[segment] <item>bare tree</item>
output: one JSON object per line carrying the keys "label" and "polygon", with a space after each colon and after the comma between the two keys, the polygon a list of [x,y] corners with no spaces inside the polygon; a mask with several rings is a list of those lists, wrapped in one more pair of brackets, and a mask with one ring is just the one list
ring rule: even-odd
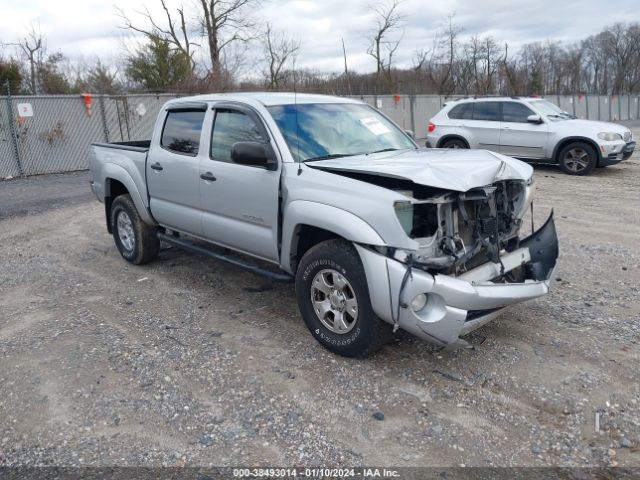
{"label": "bare tree", "polygon": [[456,26],[454,22],[455,13],[451,13],[447,17],[444,25],[441,31],[437,33],[434,42],[436,46],[434,50],[432,63],[434,66],[429,73],[432,82],[436,85],[437,93],[442,94],[449,94],[454,92],[455,88],[455,82],[453,76],[454,65],[458,51],[458,36],[462,29]]}
{"label": "bare tree", "polygon": [[372,6],[371,9],[375,16],[375,26],[371,31],[369,35],[370,46],[366,52],[376,60],[376,79],[379,81],[381,74],[385,74],[388,83],[390,85],[393,57],[400,44],[402,36],[402,31],[399,35],[395,35],[401,28],[404,17],[399,10],[401,0],[387,0],[383,3],[378,3]]}
{"label": "bare tree", "polygon": [[190,32],[185,19],[184,8],[181,6],[176,9],[177,15],[172,15],[166,4],[166,0],[159,0],[165,15],[166,27],[161,26],[153,17],[146,6],[143,12],[137,12],[146,18],[149,23],[148,27],[135,26],[121,8],[116,7],[118,14],[124,22],[123,28],[135,31],[144,35],[147,39],[156,38],[160,38],[166,41],[176,49],[190,59],[193,70],[194,64],[192,47],[199,45],[189,39]]}
{"label": "bare tree", "polygon": [[265,43],[264,51],[267,63],[268,70],[267,74],[270,88],[276,90],[280,87],[284,77],[285,68],[289,62],[294,62],[297,54],[300,48],[300,41],[293,39],[287,38],[284,33],[280,32],[274,30],[271,24],[267,23],[264,33]]}
{"label": "bare tree", "polygon": [[35,25],[31,24],[27,34],[18,44],[28,64],[29,70],[29,88],[32,94],[36,94],[38,86],[37,76],[39,63],[41,64],[45,49],[43,37],[39,29]]}
{"label": "bare tree", "polygon": [[159,37],[167,41],[176,49],[191,59],[192,67],[196,67],[193,55],[194,47],[201,46],[193,40],[198,36],[203,37],[207,47],[211,68],[210,72],[215,79],[219,79],[223,76],[225,68],[225,57],[223,53],[225,48],[237,42],[244,42],[252,38],[254,25],[249,11],[261,4],[261,0],[195,0],[194,24],[190,24],[189,20],[185,17],[185,7],[181,4],[173,14],[167,6],[166,0],[155,0],[160,2],[165,18],[161,21],[153,17],[148,8],[139,13],[145,17],[148,26],[137,26],[129,18],[122,9],[118,9],[119,15],[124,21],[124,28],[143,34],[148,38]]}
{"label": "bare tree", "polygon": [[214,77],[220,75],[224,66],[221,61],[223,49],[236,42],[247,42],[252,36],[252,32],[255,26],[248,11],[256,8],[261,4],[261,0],[200,0],[201,11],[199,17],[208,45],[212,71]]}

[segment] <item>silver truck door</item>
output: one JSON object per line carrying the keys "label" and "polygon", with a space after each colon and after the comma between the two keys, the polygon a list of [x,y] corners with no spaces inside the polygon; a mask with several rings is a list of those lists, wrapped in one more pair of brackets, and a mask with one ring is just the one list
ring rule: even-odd
{"label": "silver truck door", "polygon": [[193,106],[175,104],[171,106],[165,119],[160,139],[152,144],[146,167],[147,182],[150,198],[150,209],[158,224],[183,232],[195,235],[201,235],[201,217],[199,188],[200,184],[199,171],[201,133],[207,105]]}
{"label": "silver truck door", "polygon": [[499,152],[507,155],[524,159],[541,159],[545,158],[545,148],[547,143],[548,127],[547,123],[543,123],[537,124],[528,122],[527,119],[530,115],[535,115],[535,112],[522,103],[516,102],[502,102],[502,116],[500,136],[500,148]]}
{"label": "silver truck door", "polygon": [[231,147],[237,142],[251,142],[270,143],[271,139],[262,121],[257,113],[248,107],[234,104],[215,105],[213,125],[208,155],[202,158],[200,164],[200,185],[202,212],[203,237],[216,243],[271,261],[278,261],[278,227],[280,164],[276,170],[271,170],[261,167],[236,164],[231,159]]}
{"label": "silver truck door", "polygon": [[478,101],[473,103],[473,115],[472,119],[462,120],[462,127],[469,132],[467,140],[468,140],[471,148],[484,149],[497,151],[499,147],[499,142],[500,130],[498,102],[488,101]]}

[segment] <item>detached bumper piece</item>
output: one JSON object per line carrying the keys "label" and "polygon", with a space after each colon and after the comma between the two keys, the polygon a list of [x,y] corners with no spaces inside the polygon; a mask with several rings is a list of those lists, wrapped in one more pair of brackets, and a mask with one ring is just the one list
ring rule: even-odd
{"label": "detached bumper piece", "polygon": [[[553,213],[541,228],[522,241],[514,251],[501,253],[500,261],[485,263],[457,277],[438,274],[434,275],[416,268],[411,268],[411,274],[402,285],[408,266],[396,260],[388,258],[374,251],[357,246],[367,273],[373,309],[379,317],[419,337],[441,345],[466,345],[465,341],[458,338],[485,324],[500,314],[506,307],[542,296],[549,292],[559,252]],[[412,301],[420,294],[426,295],[428,301],[420,310],[414,311],[411,306]]]}

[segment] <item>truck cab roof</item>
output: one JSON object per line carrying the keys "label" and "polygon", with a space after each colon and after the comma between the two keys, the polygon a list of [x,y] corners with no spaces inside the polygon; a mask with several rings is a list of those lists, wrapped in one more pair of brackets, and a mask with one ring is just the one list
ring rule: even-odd
{"label": "truck cab roof", "polygon": [[167,105],[179,104],[186,102],[191,102],[236,101],[249,104],[257,102],[265,106],[287,105],[296,104],[339,103],[361,103],[360,101],[349,98],[325,95],[309,94],[286,92],[233,92],[229,93],[224,93],[206,94],[175,99],[168,102]]}

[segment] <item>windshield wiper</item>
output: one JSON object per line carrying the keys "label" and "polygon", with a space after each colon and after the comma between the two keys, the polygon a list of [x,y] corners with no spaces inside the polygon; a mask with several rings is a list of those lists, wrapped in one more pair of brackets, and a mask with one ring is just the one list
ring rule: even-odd
{"label": "windshield wiper", "polygon": [[321,156],[309,158],[310,159],[303,160],[303,163],[317,161],[331,159],[346,157],[350,156],[354,156],[354,154],[338,153],[334,153],[336,154],[329,154]]}
{"label": "windshield wiper", "polygon": [[365,154],[368,155],[378,153],[396,151],[400,149],[394,148],[387,148],[367,153]]}
{"label": "windshield wiper", "polygon": [[547,117],[557,118],[566,119],[573,119],[578,118],[568,113],[562,113],[558,114],[548,114]]}

